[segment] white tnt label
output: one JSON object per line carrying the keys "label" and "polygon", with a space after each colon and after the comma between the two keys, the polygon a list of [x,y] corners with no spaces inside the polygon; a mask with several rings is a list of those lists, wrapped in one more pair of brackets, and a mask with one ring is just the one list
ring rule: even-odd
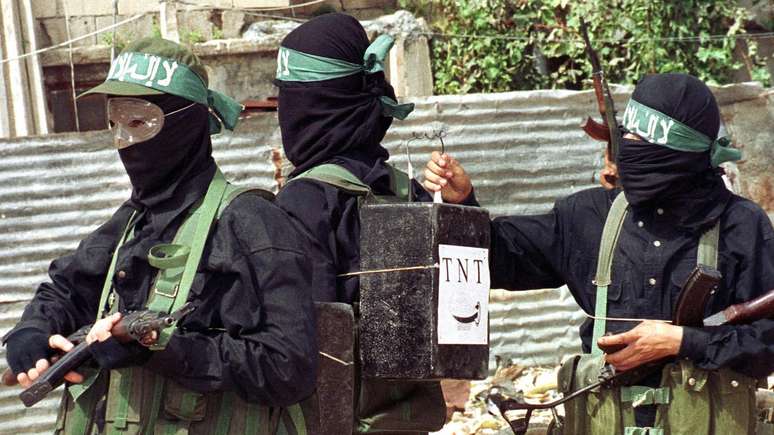
{"label": "white tnt label", "polygon": [[439,245],[439,260],[438,339],[438,344],[469,344],[484,345],[488,344],[488,301],[490,282],[488,259],[488,249],[449,245]]}

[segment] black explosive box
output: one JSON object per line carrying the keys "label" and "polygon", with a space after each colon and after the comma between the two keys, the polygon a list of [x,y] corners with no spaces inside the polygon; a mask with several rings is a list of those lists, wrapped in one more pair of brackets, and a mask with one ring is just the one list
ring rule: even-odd
{"label": "black explosive box", "polygon": [[488,354],[488,316],[490,220],[488,212],[481,208],[447,204],[425,203],[368,204],[361,207],[360,300],[359,344],[363,375],[369,378],[427,380],[447,378],[462,379],[483,379],[487,376]]}

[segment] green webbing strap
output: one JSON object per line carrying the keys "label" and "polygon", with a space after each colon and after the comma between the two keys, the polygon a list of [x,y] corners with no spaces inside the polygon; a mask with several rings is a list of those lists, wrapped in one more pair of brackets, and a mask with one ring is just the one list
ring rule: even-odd
{"label": "green webbing strap", "polygon": [[607,315],[607,291],[611,281],[611,271],[614,252],[627,211],[628,203],[624,194],[620,193],[615,199],[608,213],[602,235],[595,280],[597,286],[592,344],[591,354],[600,356],[602,352],[596,343],[604,335],[606,328],[606,323],[604,319]]}
{"label": "green webbing strap", "polygon": [[254,435],[260,433],[260,428],[264,427],[263,425],[267,424],[269,419],[269,409],[270,408],[253,403],[247,403],[247,416],[245,424],[245,435]]}
{"label": "green webbing strap", "polygon": [[633,408],[645,405],[669,404],[671,396],[669,388],[652,388],[644,386],[623,386],[621,389],[621,401],[626,403],[631,402]]}
{"label": "green webbing strap", "polygon": [[411,187],[411,181],[407,174],[397,169],[391,165],[387,164],[391,177],[391,186],[397,197],[404,201],[408,201],[409,194],[409,190]]}
{"label": "green webbing strap", "polygon": [[[312,168],[294,177],[291,181],[297,179],[308,178],[323,182],[355,195],[360,196],[367,197],[372,194],[370,187],[364,183],[344,167],[334,164],[323,164]],[[387,167],[390,173],[390,185],[396,197],[404,201],[408,200],[411,181],[407,174],[397,169],[388,163]],[[376,198],[383,198],[383,196],[379,196]]]}
{"label": "green webbing strap", "polygon": [[295,404],[286,409],[287,410],[295,427],[297,435],[307,435],[307,429],[305,423],[305,419],[300,404]]}
{"label": "green webbing strap", "polygon": [[161,409],[165,383],[163,377],[156,374],[154,377],[152,401],[150,412],[151,414],[148,418],[148,422],[145,426],[145,435],[154,435],[155,423],[157,421],[160,410]]}
{"label": "green webbing strap", "polygon": [[129,409],[129,403],[128,398],[131,393],[133,368],[127,368],[123,369],[110,371],[112,375],[116,375],[120,373],[120,380],[115,419],[112,424],[113,428],[119,430],[124,430],[127,426],[127,420]]}
{"label": "green webbing strap", "polygon": [[624,427],[624,435],[664,435],[664,431],[662,428],[644,427]]}
{"label": "green webbing strap", "polygon": [[342,166],[334,164],[324,164],[314,167],[294,177],[291,181],[304,178],[308,178],[323,182],[358,196],[368,196],[371,192],[370,187],[362,182],[353,174]]}
{"label": "green webbing strap", "polygon": [[699,242],[697,257],[697,264],[708,266],[717,269],[718,257],[719,235],[719,220],[713,227],[702,235]]}
{"label": "green webbing strap", "polygon": [[275,196],[271,191],[253,187],[239,187],[229,184],[224,195],[224,198],[221,202],[220,208],[218,209],[217,216],[219,218],[227,207],[235,198],[244,193],[249,192],[254,192],[260,194],[258,195],[270,202],[274,200]]}
{"label": "green webbing strap", "polygon": [[96,316],[97,320],[102,318],[103,311],[112,287],[112,278],[115,271],[119,249],[122,247],[134,227],[137,211],[135,210],[131,215],[124,230],[122,235],[117,244],[111,259],[111,261],[103,287]]}
{"label": "green webbing strap", "polygon": [[[102,374],[99,370],[86,368],[79,369],[85,376],[85,381],[80,384],[72,384],[67,386],[67,391],[65,395],[69,394],[71,397],[73,408],[68,414],[66,408],[61,411],[67,414],[63,417],[65,426],[70,429],[70,433],[81,434],[87,434],[93,420],[92,417],[98,397],[95,397],[96,392],[91,390],[92,385],[97,382]],[[92,373],[89,377],[86,372]],[[85,394],[84,398],[79,400]]]}
{"label": "green webbing strap", "polygon": [[168,244],[161,244],[152,247],[149,251],[148,258],[149,264],[155,268],[160,269],[166,269],[179,268],[185,266],[188,256],[190,253],[190,248],[184,245]]}
{"label": "green webbing strap", "polygon": [[227,435],[229,432],[232,413],[232,409],[235,393],[228,391],[223,393],[220,404],[220,407],[217,419],[214,435]]}
{"label": "green webbing strap", "polygon": [[[213,178],[202,202],[190,217],[186,219],[175,237],[175,242],[180,245],[190,245],[190,251],[181,274],[178,268],[160,270],[147,307],[149,310],[168,313],[177,310],[187,301],[189,292],[199,265],[211,227],[227,187],[227,181],[218,168]],[[154,350],[164,350],[174,330],[174,326],[160,330],[158,341],[150,348]]]}

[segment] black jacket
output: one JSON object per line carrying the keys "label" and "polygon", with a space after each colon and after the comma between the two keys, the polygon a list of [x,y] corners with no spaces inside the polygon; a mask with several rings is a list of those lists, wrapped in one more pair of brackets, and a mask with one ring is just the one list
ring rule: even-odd
{"label": "black jacket", "polygon": [[[550,213],[533,216],[505,216],[492,221],[492,243],[490,255],[492,287],[515,290],[557,287],[566,284],[583,311],[594,314],[596,288],[593,283],[602,231],[612,201],[619,192],[597,188],[583,191],[558,201]],[[690,234],[675,228],[669,210],[657,208],[652,210],[630,211],[625,219],[613,262],[612,284],[609,288],[608,317],[671,319],[681,287],[696,263],[699,234]],[[774,288],[774,233],[770,219],[757,205],[748,200],[734,195],[720,218],[719,269],[723,276],[721,287],[712,297],[704,313],[709,315],[733,304],[750,300]],[[725,367],[756,377],[769,375],[774,369],[774,320],[759,320],[749,325],[685,328],[680,354],[691,359],[701,368],[710,369]],[[593,321],[587,320],[580,328],[584,351],[590,351]],[[608,321],[607,331],[619,332],[633,328],[633,323]]]}
{"label": "black jacket", "polygon": [[[182,320],[164,351],[154,352],[145,366],[197,392],[234,391],[245,400],[269,406],[284,406],[297,402],[312,393],[316,378],[317,352],[314,310],[309,291],[311,284],[306,254],[285,212],[253,193],[245,193],[234,199],[213,227],[188,299],[195,302],[197,309]],[[113,252],[132,211],[139,210],[140,218],[133,239],[121,248],[113,280],[122,311],[143,309],[156,270],[146,262],[149,246],[159,242],[169,242],[181,224],[187,210],[205,191],[208,179],[197,188],[188,189],[184,198],[177,197],[167,211],[158,206],[151,212],[130,201],[121,206],[111,218],[81,242],[76,251],[53,261],[49,273],[51,281],[41,284],[33,300],[26,308],[21,320],[8,336],[21,329],[36,328],[51,334],[57,333],[67,335],[95,320],[99,298]]]}

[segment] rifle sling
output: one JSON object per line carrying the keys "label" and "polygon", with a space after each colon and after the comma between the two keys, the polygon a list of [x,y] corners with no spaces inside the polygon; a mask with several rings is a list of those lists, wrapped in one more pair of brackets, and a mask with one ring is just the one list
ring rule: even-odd
{"label": "rifle sling", "polygon": [[[620,193],[615,199],[607,216],[602,236],[598,258],[596,277],[594,281],[597,287],[595,307],[595,314],[592,343],[592,354],[601,355],[602,351],[597,345],[598,340],[603,336],[606,331],[607,303],[607,290],[612,281],[611,275],[613,259],[618,239],[627,213],[628,203],[625,197],[624,193]],[[713,227],[702,235],[699,241],[697,256],[697,264],[717,269],[719,236],[719,221]]]}

